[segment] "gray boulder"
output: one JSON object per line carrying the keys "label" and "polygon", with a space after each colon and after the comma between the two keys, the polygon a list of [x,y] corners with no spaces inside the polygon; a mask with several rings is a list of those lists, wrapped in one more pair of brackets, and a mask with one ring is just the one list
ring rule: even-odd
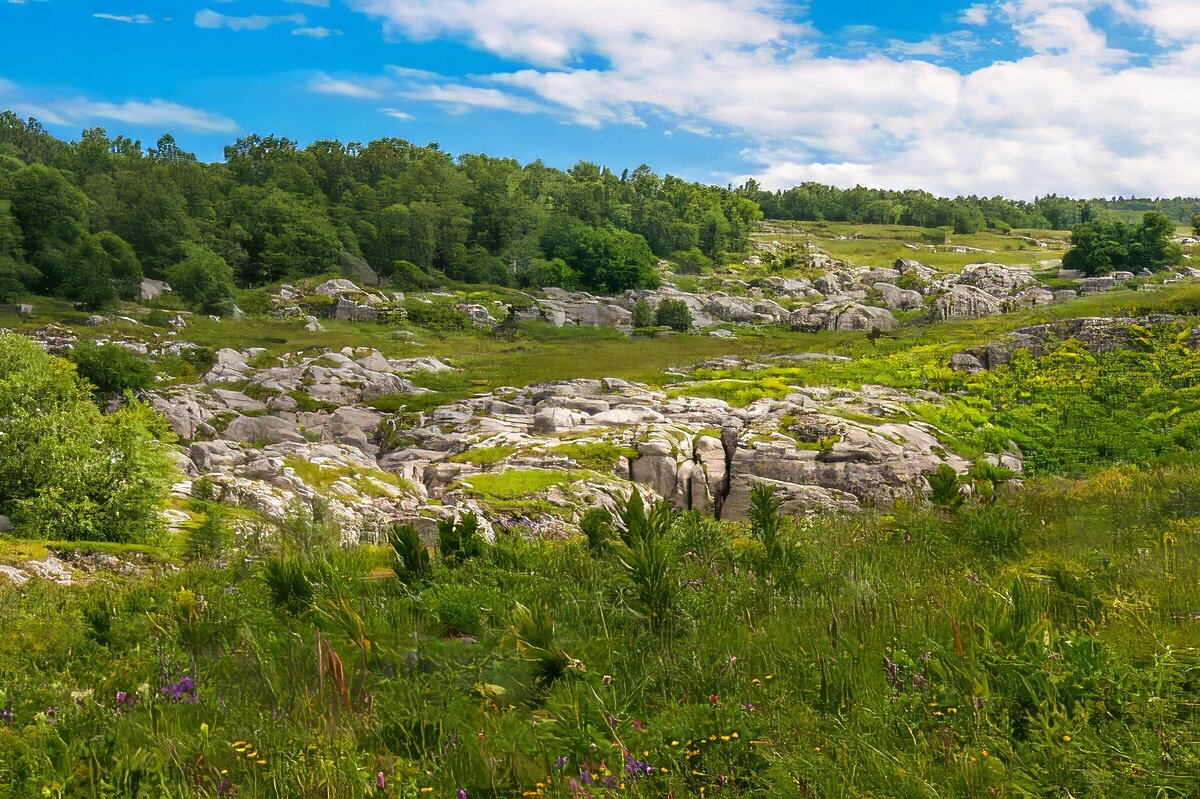
{"label": "gray boulder", "polygon": [[238,416],[228,424],[224,434],[226,439],[234,441],[273,444],[284,442],[301,443],[307,441],[293,424],[281,418],[273,416],[250,417],[246,416]]}
{"label": "gray boulder", "polygon": [[1001,310],[1001,303],[996,297],[984,290],[975,286],[959,284],[951,287],[948,291],[934,299],[930,304],[928,316],[930,321],[942,321],[980,318],[999,314]]}

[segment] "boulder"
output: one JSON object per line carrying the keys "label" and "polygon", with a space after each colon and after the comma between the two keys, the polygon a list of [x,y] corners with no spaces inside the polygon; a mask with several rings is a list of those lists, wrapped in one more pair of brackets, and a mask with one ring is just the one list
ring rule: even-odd
{"label": "boulder", "polygon": [[922,293],[912,290],[905,290],[891,283],[879,282],[873,284],[873,289],[880,293],[883,306],[891,310],[912,310],[922,308],[924,304],[924,299]]}
{"label": "boulder", "polygon": [[959,284],[953,286],[943,294],[934,298],[929,307],[928,317],[930,321],[941,321],[980,318],[999,314],[1001,310],[1000,302],[996,297],[979,287]]}
{"label": "boulder", "polygon": [[225,440],[205,441],[193,443],[189,451],[190,459],[201,473],[209,473],[238,466],[246,461],[246,454],[240,450],[232,448]]}
{"label": "boulder", "polygon": [[979,288],[996,297],[1007,297],[1025,288],[1036,284],[1037,280],[1029,268],[1011,267],[993,263],[980,263],[965,265],[959,275],[958,284]]}
{"label": "boulder", "polygon": [[791,313],[790,322],[793,329],[802,332],[816,332],[822,330],[832,330],[847,331],[876,329],[882,331],[896,330],[898,322],[888,309],[871,306],[867,306],[854,302],[842,302],[826,301],[808,306],[802,306]]}
{"label": "boulder", "polygon": [[293,424],[279,417],[269,416],[254,417],[238,416],[230,422],[225,431],[224,435],[227,440],[243,442],[272,444],[283,442],[305,442],[306,440]]}
{"label": "boulder", "polygon": [[8,516],[0,515],[0,533],[8,533],[14,531],[14,524]]}

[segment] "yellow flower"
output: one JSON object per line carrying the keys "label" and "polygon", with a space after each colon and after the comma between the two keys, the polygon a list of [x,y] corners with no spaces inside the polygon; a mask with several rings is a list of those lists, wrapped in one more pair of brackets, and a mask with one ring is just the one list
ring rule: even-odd
{"label": "yellow flower", "polygon": [[732,738],[728,735],[722,735],[721,737],[721,741],[724,742],[729,742]]}
{"label": "yellow flower", "polygon": [[1068,734],[1064,734],[1062,737],[1063,742],[1070,742],[1072,737]]}
{"label": "yellow flower", "polygon": [[736,740],[739,736],[739,735],[736,731],[731,733],[731,737]]}
{"label": "yellow flower", "polygon": [[673,740],[669,743],[671,747],[678,747],[679,745],[679,741],[677,740]]}
{"label": "yellow flower", "polygon": [[985,758],[989,756],[989,754],[987,750],[983,750],[982,749],[981,754]]}
{"label": "yellow flower", "polygon": [[431,787],[422,787],[419,789],[419,793],[424,794],[431,793],[434,789]]}

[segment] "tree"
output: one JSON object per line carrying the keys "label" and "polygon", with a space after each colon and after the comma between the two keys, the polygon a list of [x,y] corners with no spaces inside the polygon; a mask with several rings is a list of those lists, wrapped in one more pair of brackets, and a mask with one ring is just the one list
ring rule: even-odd
{"label": "tree", "polygon": [[634,329],[652,327],[655,323],[655,315],[654,310],[645,299],[638,299],[632,310],[632,315],[631,324]]}
{"label": "tree", "polygon": [[185,257],[170,270],[168,276],[173,290],[181,296],[193,309],[206,314],[224,315],[231,312],[233,305],[234,282],[232,269],[224,259],[202,245],[186,243],[183,248]]}
{"label": "tree", "polygon": [[1200,237],[1200,211],[1196,211],[1191,218],[1191,223],[1193,230],[1193,234],[1198,237]]}
{"label": "tree", "polygon": [[1140,226],[1118,219],[1100,218],[1080,225],[1072,231],[1072,248],[1064,255],[1063,264],[1066,268],[1079,270],[1089,275],[1102,275],[1117,271],[1158,270],[1179,262],[1183,252],[1171,240],[1175,227],[1166,216],[1151,210],[1145,214]]}
{"label": "tree", "polygon": [[165,444],[170,435],[160,417],[142,403],[132,402],[105,416],[92,401],[88,387],[69,362],[48,354],[23,336],[0,333],[0,513],[10,516],[23,536],[53,540],[97,540],[125,542],[150,540],[160,529],[158,511],[176,471]]}
{"label": "tree", "polygon": [[669,327],[679,332],[686,332],[690,330],[693,322],[691,310],[683,300],[671,299],[664,299],[659,302],[655,315],[655,321],[658,326]]}

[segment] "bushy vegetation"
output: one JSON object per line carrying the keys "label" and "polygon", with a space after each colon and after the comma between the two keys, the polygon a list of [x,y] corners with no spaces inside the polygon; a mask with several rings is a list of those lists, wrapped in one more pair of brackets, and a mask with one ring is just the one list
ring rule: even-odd
{"label": "bushy vegetation", "polygon": [[716,260],[747,250],[751,224],[762,216],[755,203],[726,189],[657,176],[646,166],[619,174],[583,161],[567,171],[483,155],[452,156],[431,145],[421,147],[399,139],[383,139],[363,145],[321,140],[303,148],[287,138],[247,136],[226,148],[224,163],[203,164],[165,135],[152,148],[95,127],[70,144],[52,137],[35,121],[0,113],[0,300],[28,291],[61,295],[93,310],[134,298],[143,275],[168,279],[192,307],[205,313],[227,313],[234,285],[244,288],[364,265],[403,288],[426,288],[449,280],[510,286],[560,286],[606,292],[657,285],[656,259],[681,251]]}
{"label": "bushy vegetation", "polygon": [[[0,797],[176,794],[183,797],[392,796],[780,796],[850,796],[1191,795],[1200,761],[1196,730],[1194,608],[1199,607],[1198,471],[1181,467],[1101,471],[1081,481],[1042,480],[989,506],[971,500],[948,519],[939,511],[903,507],[888,515],[788,519],[777,516],[769,491],[756,495],[753,525],[731,526],[627,499],[612,517],[592,521],[592,540],[526,541],[513,530],[482,547],[470,519],[443,521],[432,552],[412,527],[394,529],[388,549],[336,545],[337,530],[306,513],[271,536],[250,540],[215,555],[211,547],[188,569],[73,590],[46,584],[0,590],[8,644],[0,656]],[[255,546],[249,571],[239,564],[247,546]]]}
{"label": "bushy vegetation", "polygon": [[1064,267],[1081,271],[1089,275],[1102,275],[1117,271],[1139,272],[1143,270],[1156,271],[1182,261],[1182,249],[1171,241],[1175,226],[1166,216],[1157,212],[1147,212],[1140,224],[1136,225],[1119,219],[1101,219],[1084,223],[1074,229],[1071,238],[1073,247],[1063,257]]}
{"label": "bushy vegetation", "polygon": [[23,536],[31,538],[125,542],[147,541],[160,529],[158,512],[175,468],[161,441],[168,436],[163,423],[146,405],[131,401],[112,414],[102,414],[92,399],[88,383],[82,381],[68,362],[47,354],[31,341],[14,334],[0,334],[0,513],[11,517]]}

